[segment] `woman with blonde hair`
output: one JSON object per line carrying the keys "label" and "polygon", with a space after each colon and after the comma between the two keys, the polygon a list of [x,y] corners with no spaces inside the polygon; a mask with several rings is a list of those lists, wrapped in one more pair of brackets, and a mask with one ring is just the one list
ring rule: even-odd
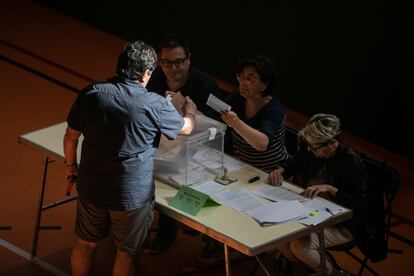
{"label": "woman with blonde hair", "polygon": [[[354,239],[358,240],[362,233],[366,215],[368,195],[368,178],[362,158],[351,148],[340,140],[341,124],[339,118],[331,114],[315,114],[307,123],[304,129],[300,131],[301,140],[303,146],[293,158],[269,174],[268,181],[273,185],[281,185],[283,180],[293,177],[293,182],[300,185],[305,189],[303,195],[309,198],[313,198],[317,196],[322,196],[352,210],[353,218],[334,227],[327,228],[324,232],[326,248],[349,242]],[[320,270],[319,238],[315,232],[306,237],[295,240],[279,248],[284,257],[292,264],[298,264],[303,263],[316,272]],[[327,265],[328,275],[339,274],[328,261]]]}

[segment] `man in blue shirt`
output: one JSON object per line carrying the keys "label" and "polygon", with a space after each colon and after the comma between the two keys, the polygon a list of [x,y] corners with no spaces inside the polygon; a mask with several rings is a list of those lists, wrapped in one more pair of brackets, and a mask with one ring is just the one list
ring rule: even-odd
{"label": "man in blue shirt", "polygon": [[[92,269],[95,250],[98,242],[110,233],[117,248],[113,271],[113,275],[133,275],[135,255],[141,250],[152,223],[152,215],[154,204],[153,160],[162,134],[171,139],[175,139],[177,135],[189,135],[194,127],[194,116],[197,106],[186,96],[182,109],[183,117],[162,97],[155,93],[147,92],[146,86],[156,65],[156,54],[153,48],[141,41],[127,43],[118,60],[117,71],[118,76],[105,82],[90,85],[77,98],[71,109],[67,119],[68,126],[64,138],[64,146],[66,173],[69,185],[77,179],[78,203],[75,229],[78,239],[73,248],[71,258],[72,275],[87,275]],[[79,138],[82,133],[84,137],[82,148],[82,158],[78,169],[76,151]]]}

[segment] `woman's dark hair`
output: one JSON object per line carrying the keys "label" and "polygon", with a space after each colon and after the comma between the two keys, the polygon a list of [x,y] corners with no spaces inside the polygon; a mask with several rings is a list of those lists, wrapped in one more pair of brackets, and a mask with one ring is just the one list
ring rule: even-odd
{"label": "woman's dark hair", "polygon": [[273,61],[269,58],[261,55],[257,55],[249,58],[244,59],[238,62],[237,67],[237,73],[241,73],[246,66],[253,66],[256,70],[262,82],[267,83],[266,89],[262,92],[264,97],[274,93],[275,88],[278,77],[278,71],[276,66]]}
{"label": "woman's dark hair", "polygon": [[121,77],[132,80],[137,80],[141,78],[147,69],[151,74],[156,68],[157,57],[156,53],[153,47],[147,44],[142,41],[133,41],[126,44],[123,51],[120,55],[118,59],[117,68],[117,74]]}

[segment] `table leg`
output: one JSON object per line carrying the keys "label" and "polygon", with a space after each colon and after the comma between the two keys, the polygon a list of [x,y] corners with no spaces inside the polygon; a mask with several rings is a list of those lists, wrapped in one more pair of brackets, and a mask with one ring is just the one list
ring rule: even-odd
{"label": "table leg", "polygon": [[327,259],[326,252],[324,235],[324,231],[322,228],[322,230],[318,232],[319,245],[320,261],[320,268],[321,268],[318,274],[319,275],[326,275],[327,271],[326,267],[327,263]]}
{"label": "table leg", "polygon": [[229,250],[228,246],[225,243],[224,245],[224,249],[225,261],[226,275],[229,276],[231,275],[230,265]]}
{"label": "table leg", "polygon": [[263,270],[266,275],[266,276],[270,276],[270,274],[263,263],[261,262],[260,257],[261,256],[255,255],[257,261],[260,266]]}
{"label": "table leg", "polygon": [[46,182],[47,173],[49,161],[49,159],[46,155],[44,163],[44,167],[42,179],[38,206],[36,214],[36,218],[35,222],[33,239],[32,244],[32,249],[31,253],[32,257],[35,257],[37,252],[37,247],[40,228],[41,217],[43,202],[44,195]]}

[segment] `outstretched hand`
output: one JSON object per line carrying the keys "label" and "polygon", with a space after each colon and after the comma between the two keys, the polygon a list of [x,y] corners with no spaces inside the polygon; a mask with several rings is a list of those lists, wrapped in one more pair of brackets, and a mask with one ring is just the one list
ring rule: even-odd
{"label": "outstretched hand", "polygon": [[[180,91],[175,92],[171,91],[166,91],[165,94],[165,96],[170,96],[171,98],[171,102],[175,108],[179,113],[182,111],[183,106],[185,103],[185,98],[181,93]],[[183,115],[182,113],[181,115]]]}
{"label": "outstretched hand", "polygon": [[317,196],[321,193],[328,193],[334,197],[337,191],[337,188],[331,185],[327,184],[320,184],[318,185],[313,185],[309,187],[301,193],[304,196],[308,198],[313,198]]}
{"label": "outstretched hand", "polygon": [[186,96],[184,99],[184,104],[182,106],[182,111],[184,115],[187,114],[192,114],[194,116],[197,110],[197,108],[196,104],[192,101],[190,97]]}

